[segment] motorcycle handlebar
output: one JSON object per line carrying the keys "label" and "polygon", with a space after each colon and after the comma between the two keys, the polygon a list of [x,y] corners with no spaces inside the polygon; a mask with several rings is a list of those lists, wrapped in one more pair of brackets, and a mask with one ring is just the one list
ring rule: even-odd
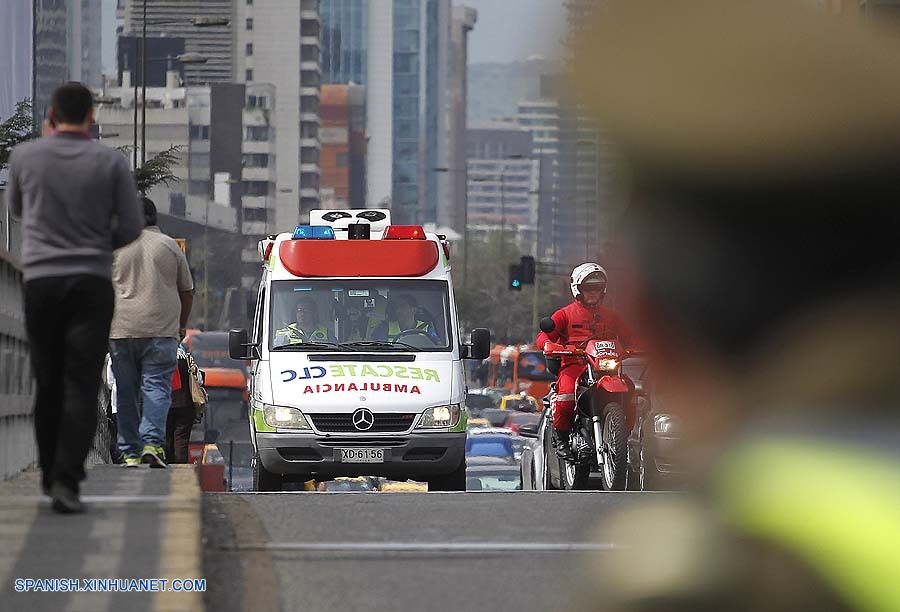
{"label": "motorcycle handlebar", "polygon": [[[544,350],[544,354],[551,357],[558,356],[584,356],[585,352],[584,348],[580,348],[572,345],[563,345],[563,350]],[[624,350],[618,359],[623,360],[634,357],[645,357],[650,353],[643,349],[637,349],[633,350]]]}

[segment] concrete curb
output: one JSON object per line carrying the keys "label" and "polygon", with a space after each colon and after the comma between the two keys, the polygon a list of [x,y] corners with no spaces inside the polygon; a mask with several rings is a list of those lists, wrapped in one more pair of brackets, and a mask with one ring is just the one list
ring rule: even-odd
{"label": "concrete curb", "polygon": [[[202,532],[202,519],[201,492],[198,479],[198,472],[195,466],[177,465],[169,468],[172,472],[170,498],[165,504],[166,509],[162,532],[163,536],[160,564],[161,573],[160,577],[171,581],[177,579],[203,579],[201,542]],[[155,594],[154,608],[156,612],[191,612],[204,610],[203,592],[179,593],[166,591]]]}

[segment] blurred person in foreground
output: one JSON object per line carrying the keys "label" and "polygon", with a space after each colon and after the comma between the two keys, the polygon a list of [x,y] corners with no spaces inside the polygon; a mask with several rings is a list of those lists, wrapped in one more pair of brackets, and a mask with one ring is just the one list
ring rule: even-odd
{"label": "blurred person in foreground", "polygon": [[25,315],[32,366],[36,381],[34,421],[44,493],[51,495],[53,509],[64,514],[84,511],[79,496],[79,484],[85,477],[84,465],[96,430],[98,395],[114,303],[111,275],[112,251],[137,239],[143,225],[134,180],[125,156],[90,139],[90,129],[94,117],[92,92],[79,83],[69,82],[55,90],[43,138],[17,146],[10,159],[7,199],[12,216],[22,218]]}
{"label": "blurred person in foreground", "polygon": [[166,468],[166,424],[172,401],[172,380],[176,365],[178,343],[184,338],[193,300],[193,281],[184,253],[174,239],[162,233],[157,224],[157,211],[153,202],[144,196],[143,203],[145,226],[138,240],[116,251],[113,262],[113,283],[116,294],[116,307],[110,332],[110,351],[117,392],[118,445],[125,467],[138,467],[142,462],[158,468]]}
{"label": "blurred person in foreground", "polygon": [[576,49],[575,82],[583,103],[618,145],[629,166],[630,202],[621,239],[633,271],[635,306],[657,353],[657,362],[679,386],[669,398],[692,433],[697,485],[694,495],[646,498],[604,524],[597,536],[622,545],[621,551],[592,558],[581,604],[588,610],[852,610],[882,612],[900,609],[900,185],[900,77],[897,70],[900,41],[857,19],[842,19],[799,3],[770,0],[609,0]]}

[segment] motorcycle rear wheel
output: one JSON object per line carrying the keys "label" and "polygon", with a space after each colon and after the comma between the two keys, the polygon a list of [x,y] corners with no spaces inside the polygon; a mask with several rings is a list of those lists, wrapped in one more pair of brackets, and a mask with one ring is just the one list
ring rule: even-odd
{"label": "motorcycle rear wheel", "polygon": [[589,483],[590,471],[590,466],[587,464],[579,464],[559,458],[561,480],[565,490],[586,490],[590,489]]}
{"label": "motorcycle rear wheel", "polygon": [[603,489],[611,491],[624,491],[626,487],[628,464],[628,458],[626,422],[624,411],[618,402],[610,402],[603,408],[602,427],[604,463],[601,469]]}

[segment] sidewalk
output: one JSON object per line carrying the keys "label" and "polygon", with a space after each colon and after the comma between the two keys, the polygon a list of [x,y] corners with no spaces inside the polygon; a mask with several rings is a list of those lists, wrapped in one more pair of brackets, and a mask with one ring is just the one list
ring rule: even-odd
{"label": "sidewalk", "polygon": [[170,588],[173,580],[202,579],[201,530],[201,497],[194,466],[172,466],[166,470],[102,465],[91,468],[82,487],[82,497],[88,512],[80,515],[58,515],[51,510],[48,499],[40,495],[39,478],[37,471],[28,471],[9,481],[0,482],[0,611],[32,612],[55,611],[102,612],[107,611],[160,612],[203,611],[203,592],[16,592],[16,579],[58,578],[77,579],[80,586],[87,579],[167,579]]}

